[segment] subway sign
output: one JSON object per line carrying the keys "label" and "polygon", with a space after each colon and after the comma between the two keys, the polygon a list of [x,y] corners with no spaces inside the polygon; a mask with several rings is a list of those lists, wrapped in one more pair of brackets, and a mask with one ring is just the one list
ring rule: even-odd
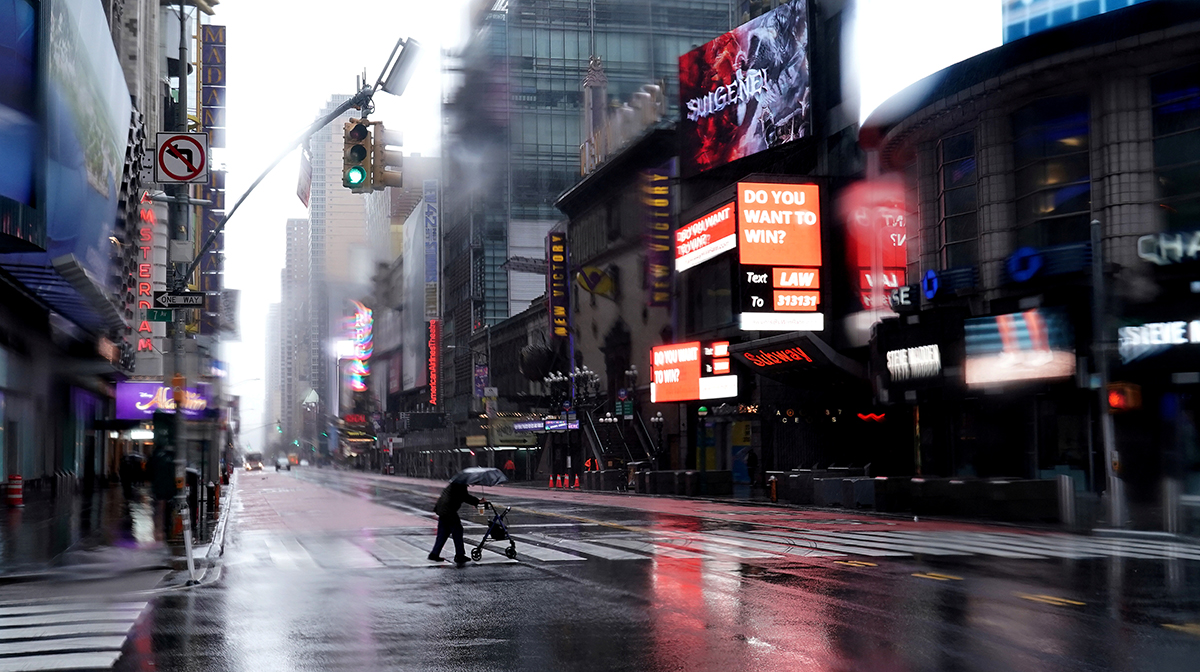
{"label": "subway sign", "polygon": [[651,349],[651,403],[678,402],[735,397],[738,393],[737,375],[732,372],[730,360],[729,345],[727,341],[704,343],[695,341],[685,343],[660,346]]}

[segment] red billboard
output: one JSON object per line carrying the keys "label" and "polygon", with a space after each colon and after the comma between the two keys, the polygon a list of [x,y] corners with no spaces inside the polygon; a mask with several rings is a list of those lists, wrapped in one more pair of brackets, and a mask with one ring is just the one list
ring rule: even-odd
{"label": "red billboard", "polygon": [[734,397],[738,394],[737,374],[731,373],[729,346],[728,341],[705,343],[695,341],[685,343],[660,346],[651,349],[651,403],[678,402]]}
{"label": "red billboard", "polygon": [[688,269],[736,247],[737,243],[736,221],[734,215],[734,205],[730,203],[699,218],[678,229],[675,234],[675,267],[677,273]]}
{"label": "red billboard", "polygon": [[810,132],[811,87],[808,54],[808,0],[793,0],[734,29],[680,57],[679,72],[682,118],[680,122],[682,173],[690,175],[808,136]]}
{"label": "red billboard", "polygon": [[738,187],[739,259],[742,264],[761,265],[819,267],[821,263],[821,227],[818,186],[810,184],[739,183]]}

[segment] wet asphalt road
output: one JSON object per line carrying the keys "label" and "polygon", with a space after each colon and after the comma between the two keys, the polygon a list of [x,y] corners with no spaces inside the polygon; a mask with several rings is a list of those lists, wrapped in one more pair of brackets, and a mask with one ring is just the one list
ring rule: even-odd
{"label": "wet asphalt road", "polygon": [[[425,562],[435,525],[430,509],[439,484],[311,469],[240,476],[220,581],[154,597],[134,626],[115,669],[122,670],[744,670],[1022,670],[1196,670],[1200,646],[1200,548],[1135,540],[1114,542],[1066,535],[1034,535],[1015,530],[655,498],[533,491],[510,487],[489,489],[488,498],[515,507],[509,516],[518,551],[515,562],[486,546],[481,562],[459,568]],[[485,517],[464,514],[468,543],[478,543]]]}

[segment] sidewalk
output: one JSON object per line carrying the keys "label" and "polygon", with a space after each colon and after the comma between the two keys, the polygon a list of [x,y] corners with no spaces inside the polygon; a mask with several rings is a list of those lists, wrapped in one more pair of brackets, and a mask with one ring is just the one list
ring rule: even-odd
{"label": "sidewalk", "polygon": [[0,584],[47,578],[72,578],[82,574],[97,576],[120,574],[169,567],[170,553],[166,545],[154,541],[152,507],[145,497],[139,502],[126,502],[120,487],[102,487],[89,494],[53,497],[48,493],[33,491],[26,496],[24,509],[6,509],[0,513]]}

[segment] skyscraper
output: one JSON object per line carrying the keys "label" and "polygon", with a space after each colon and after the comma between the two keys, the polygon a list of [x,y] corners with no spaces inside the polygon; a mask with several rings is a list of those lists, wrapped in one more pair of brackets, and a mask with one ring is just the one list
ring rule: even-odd
{"label": "skyscraper", "polygon": [[308,219],[288,219],[286,225],[285,266],[281,273],[281,304],[277,346],[280,353],[280,417],[284,431],[283,442],[288,443],[301,438],[302,425],[299,405],[310,389],[309,343],[310,335],[309,302],[310,228]]}
{"label": "skyscraper", "polygon": [[677,57],[732,27],[740,5],[730,0],[649,0],[643,4],[606,0],[503,0],[488,5],[473,17],[472,36],[461,54],[462,85],[448,103],[443,238],[444,330],[449,366],[443,373],[450,412],[463,417],[469,408],[472,368],[468,338],[473,331],[505,319],[542,293],[539,284],[503,267],[509,256],[534,256],[525,250],[563,216],[553,207],[557,195],[577,181],[580,171],[582,85],[592,55],[601,58],[611,100],[626,101],[645,84],[663,84],[672,111],[678,108]]}

